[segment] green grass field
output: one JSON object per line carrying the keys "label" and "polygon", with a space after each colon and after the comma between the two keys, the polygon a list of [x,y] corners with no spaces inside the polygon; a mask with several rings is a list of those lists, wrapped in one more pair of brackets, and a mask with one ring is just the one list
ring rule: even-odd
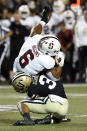
{"label": "green grass field", "polygon": [[[75,86],[77,87],[65,87],[66,95],[67,93],[68,99],[70,104],[68,113],[66,117],[71,119],[71,122],[57,124],[45,125],[26,126],[22,126],[16,127],[11,124],[15,122],[16,121],[22,119],[22,118],[18,111],[17,110],[16,105],[20,100],[24,99],[25,95],[23,94],[16,93],[13,89],[14,88],[0,88],[0,131],[45,131],[43,130],[48,131],[87,131],[87,87],[81,87]],[[31,116],[33,119],[38,118],[42,118],[44,115],[31,114]],[[2,86],[4,85],[0,86],[0,87],[4,87]]]}

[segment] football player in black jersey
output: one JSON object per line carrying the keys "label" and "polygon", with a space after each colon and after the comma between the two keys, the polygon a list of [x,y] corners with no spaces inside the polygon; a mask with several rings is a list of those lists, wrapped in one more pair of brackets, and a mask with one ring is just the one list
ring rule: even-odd
{"label": "football player in black jersey", "polygon": [[[26,125],[43,124],[49,124],[62,121],[66,114],[68,110],[68,101],[65,93],[64,88],[60,81],[53,81],[49,79],[44,75],[38,75],[34,77],[30,78],[31,77],[23,73],[19,73],[21,74],[16,75],[13,80],[13,84],[16,81],[17,86],[20,86],[20,90],[15,90],[19,92],[21,91],[22,92],[23,90],[26,91],[28,95],[30,98],[20,101],[17,106],[24,119],[25,120],[20,120],[13,124],[16,125]],[[30,117],[29,112],[44,114],[52,114],[46,117],[46,118],[33,121]],[[30,80],[30,85],[28,89],[27,86],[24,84],[28,81]],[[25,80],[26,82],[23,81]],[[18,80],[19,79],[21,80]],[[25,87],[25,90],[24,89]],[[40,97],[37,97],[38,96]]]}

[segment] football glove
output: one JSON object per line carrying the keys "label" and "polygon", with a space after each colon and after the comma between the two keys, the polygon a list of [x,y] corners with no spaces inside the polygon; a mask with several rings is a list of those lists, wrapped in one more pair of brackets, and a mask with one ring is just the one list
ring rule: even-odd
{"label": "football glove", "polygon": [[61,67],[63,67],[64,63],[64,59],[65,57],[64,53],[60,51],[56,57],[55,60],[58,66],[59,65]]}
{"label": "football glove", "polygon": [[48,21],[48,15],[50,11],[50,7],[48,6],[46,6],[43,8],[41,21],[43,21],[47,23]]}

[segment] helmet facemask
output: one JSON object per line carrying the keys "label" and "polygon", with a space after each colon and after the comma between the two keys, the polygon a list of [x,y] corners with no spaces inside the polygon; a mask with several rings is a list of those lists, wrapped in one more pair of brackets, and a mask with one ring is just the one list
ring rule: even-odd
{"label": "helmet facemask", "polygon": [[72,24],[75,19],[75,15],[74,15],[73,11],[69,10],[66,10],[64,13],[64,22],[68,24]]}
{"label": "helmet facemask", "polygon": [[26,5],[21,5],[18,10],[19,14],[21,17],[21,19],[25,19],[29,16],[30,12],[28,6]]}

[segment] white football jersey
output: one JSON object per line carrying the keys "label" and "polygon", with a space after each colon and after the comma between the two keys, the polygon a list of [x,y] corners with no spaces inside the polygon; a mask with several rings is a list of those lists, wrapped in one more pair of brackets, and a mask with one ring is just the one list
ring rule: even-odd
{"label": "white football jersey", "polygon": [[39,23],[41,19],[39,16],[35,15],[36,16],[30,16],[28,17],[24,20],[22,20],[20,21],[22,25],[23,25],[29,29],[33,28],[33,27]]}
{"label": "white football jersey", "polygon": [[58,24],[62,21],[63,21],[64,16],[63,13],[60,15],[59,15],[54,12],[53,12],[51,17],[49,21],[46,25],[44,25],[42,32],[42,34],[55,34],[56,36],[56,33],[59,27],[58,28]]}
{"label": "white football jersey", "polygon": [[55,65],[55,60],[51,57],[48,55],[42,54],[42,53],[38,51],[37,45],[40,40],[43,36],[41,35],[36,35],[32,37],[28,37],[28,38],[24,43],[20,51],[18,56],[15,60],[13,70],[14,73],[18,71],[27,73],[31,75],[35,75],[44,70],[45,69],[50,69],[54,67]]}
{"label": "white football jersey", "polygon": [[86,46],[87,46],[87,22],[83,19],[82,21],[78,21],[75,27],[75,33],[76,45],[77,47]]}
{"label": "white football jersey", "polygon": [[[10,22],[8,19],[3,19],[5,20],[0,20],[0,37],[4,37],[9,31],[10,33],[10,31],[9,27],[11,23]],[[0,44],[3,44],[3,42],[7,43],[9,46],[10,42],[9,38],[7,38],[5,39],[0,41]]]}
{"label": "white football jersey", "polygon": [[71,23],[66,23],[65,21],[65,28],[68,29],[73,30],[75,25],[75,22],[77,21],[73,20],[72,21]]}

